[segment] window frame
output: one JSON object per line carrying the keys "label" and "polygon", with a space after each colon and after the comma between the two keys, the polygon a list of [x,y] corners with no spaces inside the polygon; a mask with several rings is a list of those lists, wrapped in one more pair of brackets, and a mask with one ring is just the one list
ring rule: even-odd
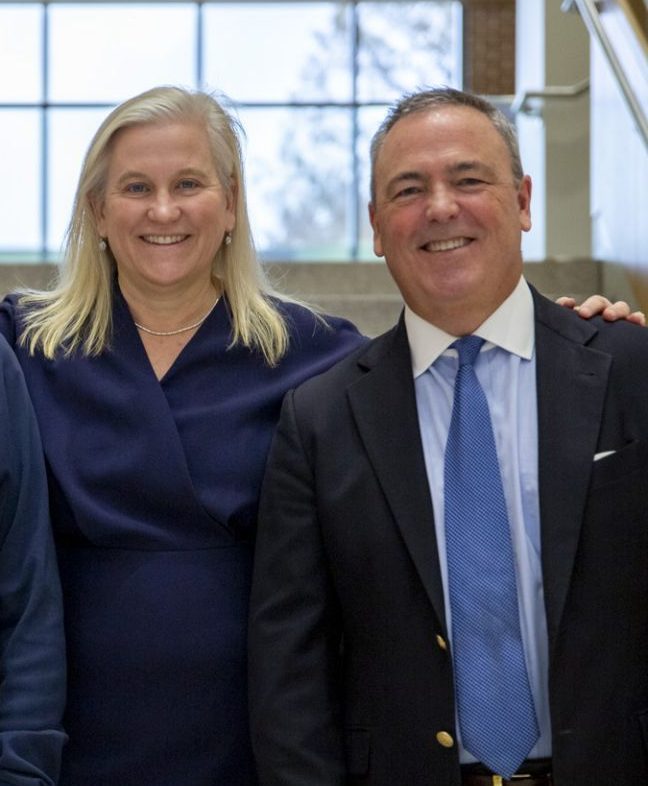
{"label": "window frame", "polygon": [[[50,78],[48,73],[50,20],[49,9],[57,5],[87,5],[87,0],[29,0],[25,5],[41,6],[43,10],[41,17],[41,101],[0,101],[0,110],[35,110],[40,112],[40,148],[39,155],[40,177],[40,204],[39,241],[33,251],[14,251],[0,247],[0,263],[16,261],[27,262],[55,262],[60,260],[60,252],[47,248],[50,225],[48,198],[50,190],[50,175],[48,165],[48,154],[50,143],[49,117],[52,110],[94,110],[109,111],[119,102],[89,101],[56,101],[50,99]],[[352,74],[352,98],[347,101],[301,101],[297,100],[273,101],[240,101],[233,97],[235,111],[253,109],[343,109],[351,112],[351,134],[348,143],[351,161],[349,193],[347,260],[352,261],[363,261],[361,254],[361,222],[365,221],[366,203],[361,197],[364,186],[361,175],[362,163],[358,154],[358,141],[360,137],[360,113],[363,109],[375,107],[387,109],[389,102],[374,100],[361,101],[357,97],[359,8],[365,2],[392,4],[409,0],[343,0],[349,11],[352,45],[350,63]],[[196,19],[194,65],[194,87],[201,90],[205,86],[203,38],[205,23],[205,6],[215,0],[91,0],[94,5],[184,5],[197,7]],[[281,0],[282,4],[304,4],[321,2],[325,0]],[[283,257],[276,257],[271,253],[261,252],[265,261],[284,261]],[[259,0],[227,0],[227,3],[258,4]],[[0,5],[22,5],[14,0],[0,0]],[[461,68],[463,51],[459,51],[456,58]]]}

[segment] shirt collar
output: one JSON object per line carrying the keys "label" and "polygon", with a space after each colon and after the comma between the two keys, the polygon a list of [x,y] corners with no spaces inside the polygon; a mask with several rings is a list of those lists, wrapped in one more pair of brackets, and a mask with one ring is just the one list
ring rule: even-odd
{"label": "shirt collar", "polygon": [[[533,356],[535,330],[533,299],[528,285],[522,276],[516,287],[508,297],[473,333],[486,340],[485,348],[498,346],[527,360]],[[417,315],[406,304],[404,316],[411,353],[413,373],[415,378],[426,371],[429,367],[458,337],[446,332]]]}

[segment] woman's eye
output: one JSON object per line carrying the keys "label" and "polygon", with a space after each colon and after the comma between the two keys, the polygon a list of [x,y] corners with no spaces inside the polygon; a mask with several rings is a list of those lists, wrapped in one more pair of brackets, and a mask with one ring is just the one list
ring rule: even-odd
{"label": "woman's eye", "polygon": [[199,187],[199,183],[194,180],[185,179],[178,182],[178,186],[180,190],[189,191],[194,190]]}
{"label": "woman's eye", "polygon": [[125,189],[128,193],[137,194],[146,193],[148,189],[144,183],[130,183],[126,185]]}

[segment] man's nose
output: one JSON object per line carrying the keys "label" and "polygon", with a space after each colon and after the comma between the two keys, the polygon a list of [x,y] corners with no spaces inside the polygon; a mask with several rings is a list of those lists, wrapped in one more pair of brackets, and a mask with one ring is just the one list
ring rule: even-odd
{"label": "man's nose", "polygon": [[426,216],[429,221],[445,222],[455,218],[458,213],[459,208],[454,191],[452,188],[444,184],[438,184],[429,190],[427,197],[426,212]]}

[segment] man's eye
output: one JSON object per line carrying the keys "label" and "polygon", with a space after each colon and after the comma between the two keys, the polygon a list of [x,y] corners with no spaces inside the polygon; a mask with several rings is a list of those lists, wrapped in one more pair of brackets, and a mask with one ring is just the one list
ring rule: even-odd
{"label": "man's eye", "polygon": [[395,195],[396,198],[400,198],[413,196],[421,193],[421,188],[418,186],[407,186],[407,187],[400,189]]}
{"label": "man's eye", "polygon": [[469,186],[467,187],[483,185],[484,181],[477,178],[463,178],[457,182],[459,186]]}

